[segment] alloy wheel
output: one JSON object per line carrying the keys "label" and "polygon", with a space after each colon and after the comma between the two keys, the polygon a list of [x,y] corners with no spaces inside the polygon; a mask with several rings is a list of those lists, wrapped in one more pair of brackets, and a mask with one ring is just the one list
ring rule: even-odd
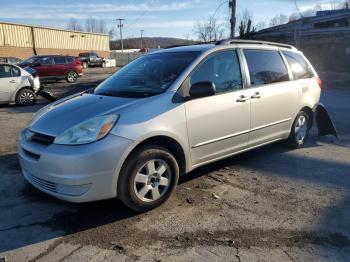
{"label": "alloy wheel", "polygon": [[134,186],[134,190],[137,197],[141,200],[145,202],[151,202],[155,201],[159,199],[166,193],[169,188],[171,180],[171,172],[170,168],[167,163],[163,160],[159,159],[152,159],[147,162],[140,168],[135,177]]}
{"label": "alloy wheel", "polygon": [[306,137],[307,133],[308,125],[306,117],[304,115],[300,115],[296,122],[295,129],[295,135],[296,141],[300,144],[302,144],[304,141]]}
{"label": "alloy wheel", "polygon": [[19,97],[19,100],[22,105],[30,105],[34,103],[35,99],[34,95],[31,92],[25,91],[21,93]]}

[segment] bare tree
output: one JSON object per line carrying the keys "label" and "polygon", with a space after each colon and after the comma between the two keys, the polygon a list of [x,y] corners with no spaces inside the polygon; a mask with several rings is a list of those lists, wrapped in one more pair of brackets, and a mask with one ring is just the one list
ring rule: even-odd
{"label": "bare tree", "polygon": [[245,9],[239,16],[239,25],[238,27],[239,37],[243,39],[243,38],[247,38],[249,35],[250,34],[256,31],[256,29],[253,25],[253,21],[251,11],[250,13],[248,9]]}
{"label": "bare tree", "polygon": [[83,27],[82,26],[78,20],[74,18],[71,18],[67,24],[66,27],[66,29],[71,30],[79,31],[83,31]]}
{"label": "bare tree", "polygon": [[264,29],[268,27],[267,23],[263,21],[258,23],[255,25],[256,32],[257,31],[259,31]]}
{"label": "bare tree", "polygon": [[103,20],[97,19],[90,17],[92,18],[88,18],[85,23],[85,29],[87,32],[100,33],[104,34],[108,33],[108,32],[105,21]]}
{"label": "bare tree", "polygon": [[277,15],[270,20],[270,25],[271,27],[280,25],[284,24],[288,22],[288,18],[287,16],[283,14],[278,14],[280,15]]}
{"label": "bare tree", "polygon": [[207,22],[197,22],[195,25],[193,30],[195,35],[197,36],[199,40],[205,42],[209,42],[221,40],[225,37],[225,29],[224,25],[220,24],[218,24],[216,19],[214,17],[210,17]]}

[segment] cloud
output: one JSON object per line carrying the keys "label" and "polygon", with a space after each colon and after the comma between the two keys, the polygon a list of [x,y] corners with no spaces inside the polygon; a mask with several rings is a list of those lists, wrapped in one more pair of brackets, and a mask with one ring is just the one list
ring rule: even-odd
{"label": "cloud", "polygon": [[[143,13],[142,17],[146,17],[146,13],[155,12],[171,12],[183,10],[191,8],[196,5],[198,0],[176,1],[172,1],[148,0],[138,4],[131,3],[133,4],[120,3],[114,4],[107,3],[93,4],[83,4],[79,3],[75,4],[49,4],[41,5],[34,3],[33,4],[29,3],[20,5],[18,4],[9,4],[0,8],[0,17],[4,19],[28,19],[49,20],[53,19],[58,20],[66,20],[70,18],[83,19],[90,17],[101,18],[102,15],[104,19],[111,19],[115,18],[116,13],[124,12],[133,13]],[[127,15],[128,20],[133,16]]]}

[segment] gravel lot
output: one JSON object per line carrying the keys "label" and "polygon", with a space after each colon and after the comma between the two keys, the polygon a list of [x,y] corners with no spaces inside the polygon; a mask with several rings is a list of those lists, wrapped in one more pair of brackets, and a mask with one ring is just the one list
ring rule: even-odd
{"label": "gravel lot", "polygon": [[[164,206],[145,214],[136,214],[128,210],[117,200],[112,200],[81,204],[72,204],[57,200],[37,190],[24,181],[19,168],[16,151],[17,137],[19,130],[28,124],[34,112],[48,102],[41,98],[39,104],[31,107],[0,106],[0,257],[6,256],[8,261],[173,261],[350,261],[350,88],[333,90],[324,89],[322,100],[329,110],[340,134],[338,139],[331,137],[318,138],[313,128],[305,149],[289,151],[279,143],[268,146],[200,168],[183,177],[173,197]],[[47,86],[47,90],[60,97],[94,86],[116,69],[89,69],[76,85],[58,83]]]}

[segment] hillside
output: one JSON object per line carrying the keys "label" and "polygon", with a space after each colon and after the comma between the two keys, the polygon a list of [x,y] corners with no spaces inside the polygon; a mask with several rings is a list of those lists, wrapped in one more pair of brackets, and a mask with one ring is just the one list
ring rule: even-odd
{"label": "hillside", "polygon": [[[142,41],[143,41],[143,47],[152,48],[156,48],[159,46],[162,48],[178,45],[183,45],[195,43],[194,41],[190,40],[176,38],[156,37],[144,37]],[[123,40],[124,49],[137,49],[141,48],[141,38],[129,38]],[[120,40],[115,40],[117,41],[111,41],[110,44],[110,49],[112,50],[116,50],[121,49]]]}

